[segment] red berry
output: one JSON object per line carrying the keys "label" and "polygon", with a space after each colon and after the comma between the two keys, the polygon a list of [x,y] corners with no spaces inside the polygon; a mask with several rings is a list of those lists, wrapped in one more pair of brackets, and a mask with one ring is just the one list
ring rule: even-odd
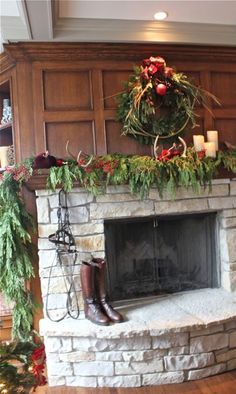
{"label": "red berry", "polygon": [[156,93],[162,96],[164,96],[166,94],[167,88],[165,84],[159,83],[156,87]]}

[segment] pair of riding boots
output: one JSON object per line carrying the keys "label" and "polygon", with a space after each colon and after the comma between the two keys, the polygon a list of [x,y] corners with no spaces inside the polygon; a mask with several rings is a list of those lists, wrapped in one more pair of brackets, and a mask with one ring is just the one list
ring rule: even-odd
{"label": "pair of riding boots", "polygon": [[106,286],[105,282],[106,272],[106,262],[102,259],[98,259],[93,258],[90,262],[83,261],[82,264],[80,273],[81,277],[81,284],[84,303],[84,309],[85,317],[92,322],[99,325],[108,325],[113,322],[116,323],[120,323],[124,320],[121,314],[113,309],[113,308],[108,302],[106,295]]}

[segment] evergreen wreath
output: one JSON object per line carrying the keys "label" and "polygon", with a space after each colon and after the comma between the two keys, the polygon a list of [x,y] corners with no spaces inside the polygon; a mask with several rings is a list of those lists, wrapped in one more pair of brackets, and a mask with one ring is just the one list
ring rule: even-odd
{"label": "evergreen wreath", "polygon": [[117,99],[118,103],[117,118],[123,125],[122,134],[136,138],[140,143],[152,145],[157,135],[162,139],[173,137],[185,130],[188,125],[196,126],[196,115],[194,111],[195,104],[200,102],[209,109],[208,102],[210,98],[219,104],[215,96],[203,89],[194,85],[184,74],[175,72],[173,68],[167,67],[164,59],[158,56],[144,59],[141,66],[134,66],[134,74],[130,75],[129,79],[125,84],[125,90],[118,95]]}

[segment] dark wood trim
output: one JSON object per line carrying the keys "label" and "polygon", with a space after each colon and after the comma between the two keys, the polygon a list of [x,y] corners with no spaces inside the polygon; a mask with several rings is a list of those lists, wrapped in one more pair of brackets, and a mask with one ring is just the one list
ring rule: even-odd
{"label": "dark wood trim", "polygon": [[236,47],[215,46],[185,45],[177,45],[158,43],[83,43],[41,42],[20,42],[16,43],[4,44],[5,54],[15,61],[57,61],[62,60],[66,61],[96,60],[139,60],[156,53],[160,53],[169,60],[181,61],[192,60],[193,56],[207,62],[216,62],[223,59],[227,63],[236,61]]}

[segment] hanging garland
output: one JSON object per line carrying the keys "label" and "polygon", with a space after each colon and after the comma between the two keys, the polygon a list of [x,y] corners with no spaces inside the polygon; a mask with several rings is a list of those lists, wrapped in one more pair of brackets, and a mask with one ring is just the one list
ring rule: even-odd
{"label": "hanging garland", "polygon": [[24,203],[20,194],[22,183],[27,181],[31,176],[33,171],[30,163],[27,164],[21,164],[13,168],[7,168],[2,177],[2,182],[0,185],[0,277],[0,292],[3,292],[8,302],[13,304],[13,338],[27,339],[32,328],[33,314],[33,303],[30,292],[26,288],[25,281],[30,280],[34,275],[31,259],[31,238],[28,230],[33,228],[33,220],[26,210]]}
{"label": "hanging garland", "polygon": [[134,67],[134,74],[130,75],[129,79],[125,84],[125,89],[117,98],[118,103],[117,118],[123,125],[121,134],[136,138],[141,144],[153,144],[157,135],[161,138],[167,138],[174,137],[182,132],[189,126],[196,127],[196,115],[194,111],[196,103],[201,103],[208,109],[207,101],[212,99],[219,104],[218,100],[210,93],[201,88],[196,86],[189,81],[186,75],[175,72],[173,68],[167,67],[164,59],[158,56],[144,59],[142,65]]}

